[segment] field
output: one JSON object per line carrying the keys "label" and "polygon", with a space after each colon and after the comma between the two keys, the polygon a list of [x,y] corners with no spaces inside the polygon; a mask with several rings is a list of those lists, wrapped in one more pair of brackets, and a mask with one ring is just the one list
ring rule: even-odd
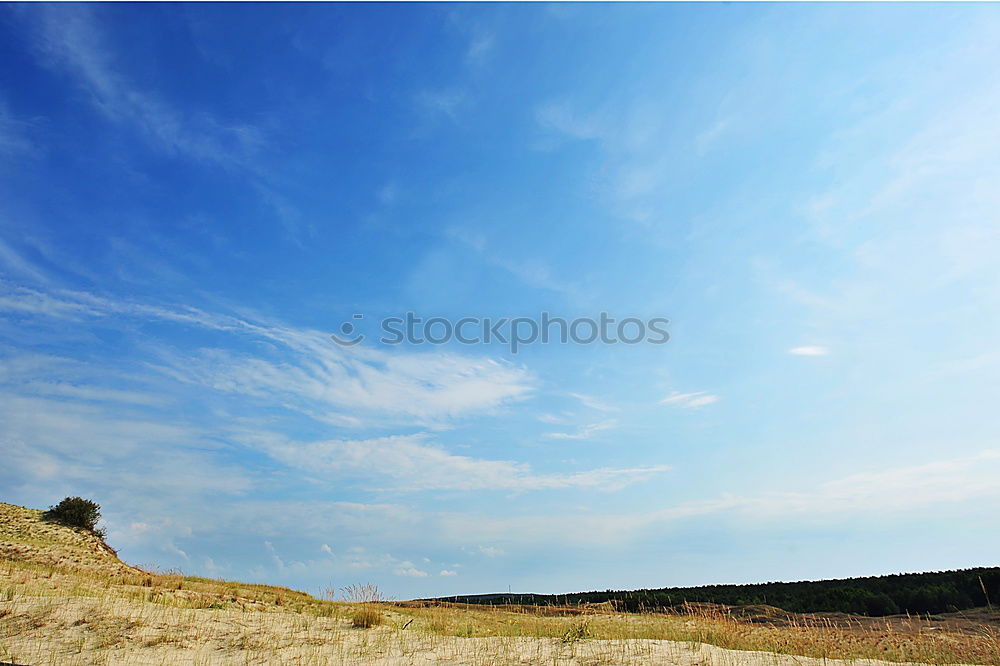
{"label": "field", "polygon": [[376,664],[448,663],[471,664],[616,664],[627,663],[801,666],[847,660],[857,663],[1000,664],[1000,614],[988,609],[936,616],[869,618],[834,614],[801,615],[762,606],[739,608],[706,605],[690,606],[677,613],[622,613],[607,605],[560,607],[479,606],[423,602],[385,603],[373,587],[359,586],[347,591],[353,602],[321,600],[289,589],[184,576],[176,573],[149,573],[122,563],[102,541],[89,533],[45,522],[37,511],[0,503],[0,661],[21,664]]}

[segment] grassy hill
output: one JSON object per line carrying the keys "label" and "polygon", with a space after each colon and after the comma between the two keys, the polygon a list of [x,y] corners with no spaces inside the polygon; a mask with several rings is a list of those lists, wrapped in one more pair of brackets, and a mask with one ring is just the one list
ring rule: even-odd
{"label": "grassy hill", "polygon": [[115,551],[96,535],[86,530],[69,528],[43,519],[43,511],[0,503],[0,558],[34,564],[60,571],[85,572],[89,574],[118,577],[146,575],[141,570],[127,565],[120,561]]}
{"label": "grassy hill", "polygon": [[837,659],[864,659],[868,666],[901,662],[935,664],[1000,664],[1000,614],[983,610],[961,616],[871,619],[854,616],[812,616],[784,613],[769,607],[730,608],[719,606],[689,607],[678,613],[623,613],[606,604],[582,604],[570,606],[464,605],[436,602],[333,602],[281,587],[148,572],[126,564],[96,534],[44,521],[41,511],[0,503],[0,662],[39,666],[43,664],[221,664],[244,663],[295,664],[590,664],[743,664],[749,666],[847,666]]}
{"label": "grassy hill", "polygon": [[473,604],[514,603],[528,605],[566,605],[610,602],[619,610],[666,609],[692,603],[710,603],[731,606],[767,605],[798,613],[837,612],[871,616],[895,615],[900,613],[921,614],[935,614],[961,611],[986,606],[991,602],[1000,602],[1000,567],[816,581],[647,589],[625,591],[611,590],[555,595],[519,594],[497,594],[444,597],[439,600]]}

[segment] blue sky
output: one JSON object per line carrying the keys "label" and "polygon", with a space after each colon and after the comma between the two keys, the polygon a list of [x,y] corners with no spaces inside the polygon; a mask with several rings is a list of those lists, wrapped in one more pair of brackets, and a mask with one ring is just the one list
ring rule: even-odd
{"label": "blue sky", "polygon": [[[41,5],[0,7],[0,488],[3,500],[41,508],[73,493],[102,503],[112,543],[129,562],[205,575],[290,585],[309,591],[371,580],[397,598],[506,590],[545,592],[833,577],[997,564],[998,552],[1000,257],[1000,9],[990,5]],[[513,355],[505,345],[383,345],[376,322],[409,311],[429,316],[667,317],[671,338],[667,345],[530,345]],[[368,340],[354,347],[338,347],[328,336],[357,313]]]}

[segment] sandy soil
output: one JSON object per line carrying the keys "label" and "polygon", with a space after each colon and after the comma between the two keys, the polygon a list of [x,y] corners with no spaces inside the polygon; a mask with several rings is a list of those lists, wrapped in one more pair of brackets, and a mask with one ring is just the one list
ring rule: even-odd
{"label": "sandy soil", "polygon": [[[4,604],[4,659],[28,666],[94,664],[384,664],[388,665],[425,664],[569,664],[590,666],[600,664],[657,664],[687,666],[827,666],[849,662],[759,652],[733,651],[707,645],[658,640],[586,640],[567,642],[561,640],[518,637],[463,638],[401,630],[398,622],[372,629],[353,629],[346,619],[305,617],[283,612],[266,613],[196,609],[165,609],[146,603],[116,599],[88,599],[76,597],[20,597]],[[853,661],[857,665],[876,666],[887,662]]]}

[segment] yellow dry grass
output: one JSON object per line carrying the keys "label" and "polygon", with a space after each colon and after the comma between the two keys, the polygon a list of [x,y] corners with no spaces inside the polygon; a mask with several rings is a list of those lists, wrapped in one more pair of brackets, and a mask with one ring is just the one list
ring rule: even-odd
{"label": "yellow dry grass", "polygon": [[[536,609],[388,603],[367,599],[361,604],[322,601],[300,592],[283,588],[146,572],[124,564],[93,535],[41,521],[40,512],[0,503],[0,660],[21,664],[405,664],[640,664],[806,666],[834,663],[834,659],[859,659],[855,663],[917,662],[935,664],[1000,664],[997,635],[986,626],[982,631],[943,631],[917,625],[905,631],[889,626],[842,627],[823,620],[801,620],[780,627],[747,622],[718,609],[699,609],[681,615],[616,613],[612,608]],[[360,612],[379,616],[383,623],[357,622]]]}

